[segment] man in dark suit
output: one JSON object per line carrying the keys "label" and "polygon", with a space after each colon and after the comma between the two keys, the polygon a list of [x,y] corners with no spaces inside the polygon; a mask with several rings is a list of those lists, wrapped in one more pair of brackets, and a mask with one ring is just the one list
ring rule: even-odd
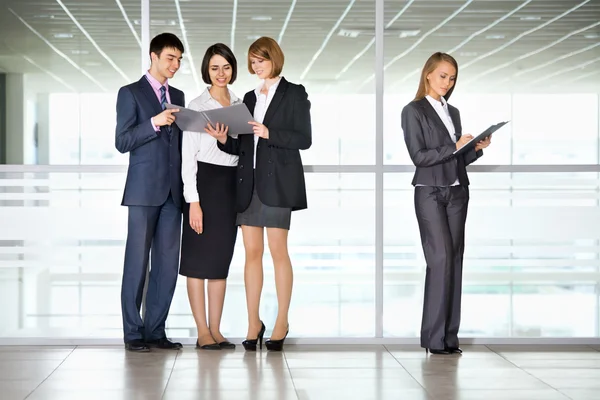
{"label": "man in dark suit", "polygon": [[[122,153],[129,153],[129,164],[122,205],[128,206],[128,233],[126,245],[121,296],[125,349],[132,351],[149,351],[150,347],[170,349],[181,349],[181,344],[172,342],[166,337],[165,323],[175,289],[178,274],[183,194],[182,190],[180,145],[182,133],[174,123],[176,110],[167,110],[164,104],[169,103],[181,106],[185,104],[183,92],[168,85],[168,80],[179,70],[184,46],[174,34],[164,33],[153,38],[150,44],[151,68],[139,81],[123,87],[119,90],[117,102],[117,121],[115,143],[117,150]],[[140,311],[148,268],[149,252],[151,257],[149,278],[147,284],[145,314],[142,320]]]}

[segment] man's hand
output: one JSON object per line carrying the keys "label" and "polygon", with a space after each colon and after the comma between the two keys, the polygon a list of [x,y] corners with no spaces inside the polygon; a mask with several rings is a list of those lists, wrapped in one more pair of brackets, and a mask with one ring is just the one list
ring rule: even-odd
{"label": "man's hand", "polygon": [[174,122],[176,118],[173,114],[179,112],[179,109],[166,109],[161,113],[153,117],[153,124],[160,127],[161,126],[170,125]]}

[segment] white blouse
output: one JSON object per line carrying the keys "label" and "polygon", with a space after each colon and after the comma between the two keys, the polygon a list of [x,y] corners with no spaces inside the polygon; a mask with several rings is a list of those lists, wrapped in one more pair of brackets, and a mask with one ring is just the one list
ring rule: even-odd
{"label": "white blouse", "polygon": [[[268,90],[268,95],[262,94],[261,95],[261,91],[264,85],[264,81],[255,89],[256,101],[254,112],[253,116],[256,121],[262,124],[267,110],[276,92],[276,90],[282,78],[278,78],[280,79],[272,85]],[[259,138],[258,136],[254,135],[254,168],[256,168],[256,160],[257,146]]]}
{"label": "white blouse", "polygon": [[[197,191],[197,162],[226,166],[236,166],[238,162],[238,156],[228,154],[220,150],[217,146],[217,140],[205,132],[198,132],[184,131],[182,135],[182,175],[184,196],[186,203],[199,202],[199,195]],[[213,109],[223,107],[220,103],[211,96],[208,87],[200,96],[190,102],[188,108],[198,111]],[[241,100],[237,98],[233,92],[229,90],[231,105],[242,103]]]}
{"label": "white blouse", "polygon": [[[446,127],[450,135],[452,141],[456,144],[456,137],[455,135],[456,131],[450,115],[448,105],[444,97],[440,97],[441,101],[437,101],[432,96],[426,95],[427,99],[434,109]],[[451,186],[459,185],[458,177],[455,182]]]}

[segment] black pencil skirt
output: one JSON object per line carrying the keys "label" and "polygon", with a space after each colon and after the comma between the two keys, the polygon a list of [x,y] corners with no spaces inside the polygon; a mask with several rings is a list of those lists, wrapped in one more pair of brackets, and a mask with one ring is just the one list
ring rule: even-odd
{"label": "black pencil skirt", "polygon": [[237,237],[236,214],[236,167],[224,166],[198,162],[197,185],[203,216],[203,234],[197,234],[191,227],[189,221],[189,204],[185,204],[183,208],[183,226],[181,250],[180,275],[201,279],[227,279]]}

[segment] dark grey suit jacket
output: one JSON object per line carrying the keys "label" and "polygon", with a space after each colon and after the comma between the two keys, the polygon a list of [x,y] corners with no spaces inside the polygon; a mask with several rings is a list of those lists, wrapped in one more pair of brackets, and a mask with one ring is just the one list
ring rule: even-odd
{"label": "dark grey suit jacket", "polygon": [[[238,182],[237,191],[237,211],[242,212],[249,206],[255,185],[259,199],[268,206],[289,208],[299,210],[307,208],[307,198],[303,165],[299,151],[310,148],[312,141],[312,133],[310,109],[311,105],[304,87],[289,82],[282,77],[274,96],[266,112],[263,123],[269,130],[269,139],[260,138],[257,145],[256,170],[256,183],[254,179],[254,134],[244,134],[235,139],[228,136],[225,144],[217,143],[221,150],[231,154],[239,155],[237,175]],[[244,102],[252,115],[255,112],[256,96],[253,90],[244,95]]]}
{"label": "dark grey suit jacket", "polygon": [[[407,148],[412,161],[417,168],[412,183],[413,185],[440,186],[451,186],[458,178],[461,185],[469,185],[466,167],[484,154],[482,150],[477,152],[473,149],[457,156],[452,155],[457,146],[452,140],[449,132],[437,113],[427,99],[423,99],[411,102],[402,109],[401,123]],[[455,130],[455,134],[458,140],[462,133],[460,114],[458,109],[448,104],[450,114]]]}
{"label": "dark grey suit jacket", "polygon": [[[175,205],[181,208],[183,202],[183,187],[181,175],[181,131],[174,123],[171,136],[164,125],[158,133],[154,129],[150,119],[162,112],[161,104],[148,80],[143,76],[139,81],[123,87],[119,91],[117,101],[117,121],[115,143],[117,150],[122,153],[130,153],[128,170],[122,205],[131,206],[161,206],[171,192]],[[172,104],[184,106],[185,101],[183,92],[169,85],[169,95]]]}

